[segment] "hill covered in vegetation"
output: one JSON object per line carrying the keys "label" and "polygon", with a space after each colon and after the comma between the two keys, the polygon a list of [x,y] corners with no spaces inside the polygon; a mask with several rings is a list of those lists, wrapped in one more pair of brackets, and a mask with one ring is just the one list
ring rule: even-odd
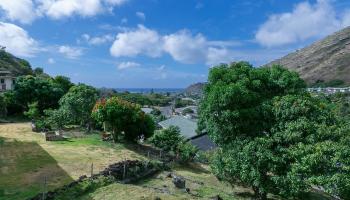
{"label": "hill covered in vegetation", "polygon": [[29,62],[23,59],[18,58],[11,54],[7,52],[3,49],[1,49],[0,52],[0,71],[9,71],[13,73],[15,75],[26,75],[31,74],[33,73],[32,68]]}
{"label": "hill covered in vegetation", "polygon": [[184,94],[188,96],[202,96],[204,88],[204,87],[206,84],[207,83],[203,83],[199,82],[200,83],[196,83],[189,86],[184,90]]}
{"label": "hill covered in vegetation", "polygon": [[326,86],[337,86],[350,85],[350,64],[350,26],[325,38],[307,47],[287,55],[266,65],[270,66],[274,64],[279,64],[293,71],[297,71],[306,82],[310,85],[318,85],[322,83]]}

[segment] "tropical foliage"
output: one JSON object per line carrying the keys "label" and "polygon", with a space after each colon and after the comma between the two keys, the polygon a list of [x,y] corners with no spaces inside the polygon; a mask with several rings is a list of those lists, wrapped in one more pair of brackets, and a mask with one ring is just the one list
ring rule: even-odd
{"label": "tropical foliage", "polygon": [[117,97],[112,97],[107,100],[103,99],[97,102],[93,109],[92,116],[97,122],[106,126],[110,127],[114,141],[117,142],[119,137],[123,134],[125,139],[129,141],[135,141],[142,136],[146,137],[150,137],[153,133],[155,126],[153,121],[151,117],[143,112],[140,106],[136,104],[126,101]]}
{"label": "tropical foliage", "polygon": [[200,121],[201,127],[206,129],[219,148],[212,162],[213,171],[219,178],[234,184],[238,183],[252,187],[258,199],[266,199],[269,192],[276,193],[284,197],[299,197],[311,189],[312,185],[322,186],[328,191],[344,198],[348,197],[349,164],[348,151],[345,144],[348,139],[348,131],[333,113],[328,103],[310,96],[305,91],[305,82],[295,73],[278,66],[274,66],[270,68],[254,68],[246,62],[239,62],[212,68],[209,75],[208,84],[205,89],[204,96],[200,109]]}

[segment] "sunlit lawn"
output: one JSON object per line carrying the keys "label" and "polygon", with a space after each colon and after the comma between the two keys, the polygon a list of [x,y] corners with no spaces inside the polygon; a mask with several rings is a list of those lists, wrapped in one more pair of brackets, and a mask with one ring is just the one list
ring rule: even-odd
{"label": "sunlit lawn", "polygon": [[134,152],[125,148],[122,144],[113,144],[102,142],[97,134],[92,134],[82,138],[70,139],[66,141],[54,142],[46,142],[43,135],[37,133],[33,133],[29,123],[15,123],[13,124],[4,124],[0,125],[0,137],[2,138],[0,142],[0,199],[7,199],[11,200],[22,199],[29,197],[43,190],[44,180],[47,179],[48,189],[52,189],[70,182],[75,179],[83,175],[90,174],[92,162],[94,173],[99,172],[110,164],[126,159],[136,159],[142,157]]}

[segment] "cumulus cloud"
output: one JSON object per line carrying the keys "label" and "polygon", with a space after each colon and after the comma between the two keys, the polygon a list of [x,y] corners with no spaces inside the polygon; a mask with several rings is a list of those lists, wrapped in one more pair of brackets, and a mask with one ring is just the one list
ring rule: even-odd
{"label": "cumulus cloud", "polygon": [[30,57],[34,56],[36,54],[35,53],[39,51],[39,46],[37,41],[30,37],[26,31],[20,27],[13,24],[8,23],[0,22],[0,44],[1,46],[5,46],[7,51],[17,56]]}
{"label": "cumulus cloud", "polygon": [[74,15],[79,15],[85,17],[89,16],[93,16],[99,13],[103,10],[102,4],[100,0],[53,0],[49,1],[45,0],[40,0],[41,4],[39,5],[39,9],[48,16],[55,19],[59,19],[64,17],[68,17]]}
{"label": "cumulus cloud", "polygon": [[337,13],[332,5],[330,0],[317,0],[316,4],[310,4],[308,1],[297,4],[291,12],[279,14],[271,15],[267,21],[261,25],[255,36],[257,42],[264,46],[270,47],[290,44],[304,41],[311,38],[321,38],[350,24],[350,14],[340,15]]}
{"label": "cumulus cloud", "polygon": [[189,31],[184,30],[176,33],[164,36],[164,51],[168,53],[176,60],[185,63],[195,63],[202,62],[205,58],[207,55],[207,40],[200,34],[194,36],[193,37]]}
{"label": "cumulus cloud", "polygon": [[131,68],[140,66],[140,64],[135,62],[124,62],[120,63],[117,67],[119,70]]}
{"label": "cumulus cloud", "polygon": [[[84,41],[91,45],[100,45],[104,44],[108,42],[112,42],[114,39],[114,37],[113,36],[109,34],[100,36],[92,37],[88,34],[83,34],[81,37]],[[80,42],[80,40],[77,41]]]}
{"label": "cumulus cloud", "polygon": [[142,20],[145,20],[146,19],[146,15],[142,12],[136,12],[136,16]]}
{"label": "cumulus cloud", "polygon": [[217,62],[224,62],[232,59],[231,52],[228,47],[238,45],[231,41],[212,41],[208,40],[201,34],[193,35],[189,30],[183,30],[167,35],[161,35],[156,31],[145,27],[140,24],[137,29],[123,32],[118,34],[110,50],[111,54],[116,57],[120,57],[124,56],[129,57],[133,57],[139,55],[144,55],[152,57],[158,57],[165,53],[169,54],[173,59],[182,63],[194,64],[195,63],[205,63],[209,65],[214,64]]}
{"label": "cumulus cloud", "polygon": [[11,20],[15,21],[19,21],[22,23],[26,24],[30,23],[37,17],[32,0],[1,0],[0,3],[0,10],[3,10],[4,12],[5,17]]}
{"label": "cumulus cloud", "polygon": [[60,19],[65,17],[69,17],[75,15],[86,17],[90,17],[104,12],[104,11],[113,9],[115,6],[119,6],[127,2],[129,0],[0,0],[0,7],[4,12],[4,17],[11,20],[16,21],[23,23],[30,23],[37,18],[44,16],[48,16],[54,19]]}
{"label": "cumulus cloud", "polygon": [[65,46],[61,46],[58,48],[58,52],[62,54],[66,57],[70,59],[77,59],[79,57],[83,55],[83,49],[82,49],[78,47]]}
{"label": "cumulus cloud", "polygon": [[140,24],[137,29],[117,34],[116,39],[110,49],[110,54],[116,57],[127,56],[132,57],[137,55],[142,54],[152,57],[159,57],[162,52],[162,48],[161,37],[156,31],[148,29]]}

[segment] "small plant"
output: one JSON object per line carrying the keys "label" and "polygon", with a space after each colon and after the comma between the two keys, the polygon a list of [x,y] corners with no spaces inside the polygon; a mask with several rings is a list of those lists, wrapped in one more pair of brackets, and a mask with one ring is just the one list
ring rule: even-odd
{"label": "small plant", "polygon": [[179,156],[179,160],[180,162],[185,164],[186,163],[193,161],[193,160],[196,155],[198,151],[198,150],[195,146],[190,143],[186,142],[182,142],[178,147]]}
{"label": "small plant", "polygon": [[160,148],[165,151],[176,151],[177,147],[183,140],[182,136],[181,136],[179,127],[173,126],[171,126],[167,129],[161,130],[161,131],[154,134],[149,140],[150,143],[152,144],[156,147]]}

